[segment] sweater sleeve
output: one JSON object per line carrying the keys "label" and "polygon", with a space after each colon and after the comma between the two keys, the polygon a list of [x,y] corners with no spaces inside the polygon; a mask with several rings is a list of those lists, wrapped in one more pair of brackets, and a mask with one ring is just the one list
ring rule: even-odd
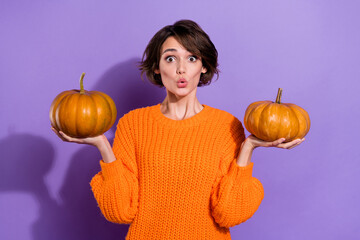
{"label": "sweater sleeve", "polygon": [[243,168],[236,164],[241,144],[245,139],[244,130],[240,121],[234,117],[233,121],[227,128],[229,134],[224,141],[224,150],[219,169],[215,182],[212,188],[211,197],[211,208],[212,214],[216,222],[222,227],[232,227],[245,221],[251,217],[257,210],[264,196],[263,186],[260,181],[252,176],[253,162]]}
{"label": "sweater sleeve", "polygon": [[138,209],[138,172],[135,154],[135,147],[133,133],[133,128],[128,113],[119,120],[112,149],[117,160],[107,164],[100,159],[101,171],[93,177],[90,183],[94,196],[102,213],[108,221],[119,223],[130,224],[134,219]]}

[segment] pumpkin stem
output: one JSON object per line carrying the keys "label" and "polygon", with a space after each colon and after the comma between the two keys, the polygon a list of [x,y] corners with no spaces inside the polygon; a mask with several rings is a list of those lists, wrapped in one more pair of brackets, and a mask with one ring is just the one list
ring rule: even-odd
{"label": "pumpkin stem", "polygon": [[278,91],[276,99],[276,103],[281,104],[281,98],[282,92],[282,88],[279,88]]}
{"label": "pumpkin stem", "polygon": [[82,73],[82,74],[80,78],[80,94],[84,94],[85,92],[83,84],[83,79],[85,75],[85,73]]}

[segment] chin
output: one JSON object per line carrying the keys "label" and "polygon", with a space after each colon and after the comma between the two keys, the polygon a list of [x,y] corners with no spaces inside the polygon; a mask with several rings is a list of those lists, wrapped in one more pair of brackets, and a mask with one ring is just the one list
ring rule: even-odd
{"label": "chin", "polygon": [[192,93],[195,89],[183,88],[180,89],[180,88],[176,89],[175,90],[173,93],[178,96],[182,96],[183,97],[188,95]]}
{"label": "chin", "polygon": [[181,98],[188,96],[189,95],[188,91],[187,93],[182,93],[174,92],[176,93],[171,93],[174,95],[178,97],[182,97]]}

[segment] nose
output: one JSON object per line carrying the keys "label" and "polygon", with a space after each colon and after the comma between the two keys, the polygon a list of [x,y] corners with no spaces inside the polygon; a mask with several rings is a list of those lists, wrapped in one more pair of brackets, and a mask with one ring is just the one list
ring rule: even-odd
{"label": "nose", "polygon": [[185,72],[185,64],[183,60],[179,60],[181,61],[178,61],[177,69],[177,73],[180,74],[186,73]]}

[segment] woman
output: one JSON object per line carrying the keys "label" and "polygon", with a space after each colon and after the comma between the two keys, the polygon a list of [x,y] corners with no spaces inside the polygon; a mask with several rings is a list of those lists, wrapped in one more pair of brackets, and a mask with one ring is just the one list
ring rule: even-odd
{"label": "woman", "polygon": [[300,144],[304,139],[283,143],[284,139],[271,142],[265,142],[251,135],[245,139],[244,130],[240,121],[229,113],[200,103],[196,96],[197,87],[210,84],[214,74],[218,74],[217,65],[217,51],[207,34],[194,22],[189,20],[183,20],[165,27],[155,34],[145,50],[140,68],[151,82],[166,89],[167,95],[161,104],[133,110],[123,116],[118,122],[112,149],[105,135],[84,139],[75,139],[55,131],[64,141],[95,145],[102,154],[101,170],[91,181],[92,190],[102,212],[109,221],[131,224],[126,239],[217,239],[231,239],[229,228],[247,220],[255,213],[263,198],[263,187],[259,180],[253,177],[251,157],[253,150],[258,147],[274,147],[290,149]]}

